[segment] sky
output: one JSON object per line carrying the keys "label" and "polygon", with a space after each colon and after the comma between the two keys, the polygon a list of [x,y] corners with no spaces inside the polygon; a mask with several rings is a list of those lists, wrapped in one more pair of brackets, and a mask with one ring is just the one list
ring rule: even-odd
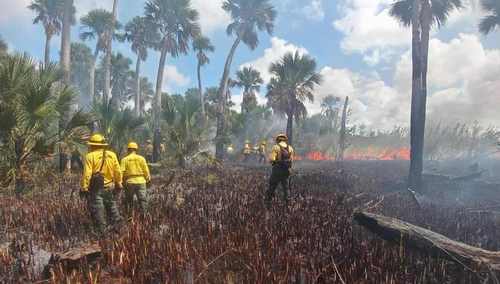
{"label": "sky", "polygon": [[[342,97],[349,96],[351,103],[351,122],[365,125],[370,129],[390,129],[395,126],[406,126],[409,122],[411,83],[411,31],[403,27],[387,13],[393,0],[271,0],[278,13],[273,34],[259,33],[259,45],[254,51],[241,44],[237,51],[232,68],[232,74],[244,66],[251,66],[261,72],[263,79],[267,83],[271,77],[268,71],[269,65],[288,52],[295,51],[312,56],[317,62],[319,71],[323,76],[323,82],[315,91],[315,101],[307,104],[310,114],[319,113],[322,98],[331,95]],[[430,120],[434,121],[471,123],[477,121],[485,126],[500,126],[500,30],[485,37],[479,33],[477,26],[484,14],[476,0],[464,0],[465,8],[451,14],[449,20],[444,27],[432,31],[429,53],[429,86],[428,111]],[[42,26],[31,24],[34,14],[26,8],[32,0],[0,0],[0,34],[13,51],[26,52],[38,59],[43,59],[44,37]],[[203,83],[206,87],[217,86],[222,74],[224,63],[234,38],[226,36],[225,29],[231,19],[221,8],[223,0],[191,0],[193,7],[199,11],[202,32],[211,39],[217,50],[210,55],[211,63],[202,70]],[[195,56],[192,52],[185,56],[167,59],[163,90],[172,93],[181,93],[197,85]],[[143,13],[145,0],[119,0],[118,19],[122,24]],[[75,0],[78,19],[96,7],[111,10],[112,0]],[[150,54],[142,71],[154,84],[158,67],[159,53],[150,50]],[[129,56],[135,63],[135,57],[127,43],[114,43],[114,50]],[[58,58],[60,39],[56,36],[52,42],[51,57],[55,62]],[[242,90],[233,90],[233,99],[238,105],[242,100]],[[78,41],[79,25],[72,29],[72,40]],[[259,102],[265,103],[265,85],[258,96]],[[88,41],[91,48],[96,44]]]}

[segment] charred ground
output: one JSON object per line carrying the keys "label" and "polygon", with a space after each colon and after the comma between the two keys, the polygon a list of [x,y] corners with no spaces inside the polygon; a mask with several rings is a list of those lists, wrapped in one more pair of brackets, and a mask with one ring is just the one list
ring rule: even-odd
{"label": "charred ground", "polygon": [[[268,173],[266,168],[235,165],[224,168],[201,168],[190,170],[163,171],[156,176],[155,186],[151,191],[151,213],[145,218],[132,218],[120,234],[110,234],[99,243],[103,249],[103,256],[95,262],[81,264],[73,270],[60,266],[55,266],[44,274],[53,282],[121,281],[127,283],[201,282],[206,283],[268,283],[272,282],[307,283],[478,283],[489,277],[488,272],[472,266],[466,267],[406,249],[403,244],[393,245],[381,240],[353,222],[352,217],[355,210],[362,209],[398,218],[443,234],[453,239],[490,250],[500,250],[497,213],[483,210],[499,204],[495,198],[494,184],[483,181],[464,181],[435,180],[428,186],[427,201],[419,209],[405,189],[404,175],[407,162],[393,161],[352,161],[341,164],[330,162],[301,162],[292,180],[292,199],[288,207],[276,200],[272,210],[266,210],[262,201]],[[42,280],[48,252],[60,252],[90,242],[95,238],[90,232],[91,226],[84,203],[70,191],[77,186],[75,177],[74,181],[69,180],[59,189],[47,182],[47,187],[20,200],[7,196],[0,196],[0,221],[2,233],[0,237],[0,282],[21,282]],[[477,191],[476,198],[468,198],[475,182],[485,187]]]}

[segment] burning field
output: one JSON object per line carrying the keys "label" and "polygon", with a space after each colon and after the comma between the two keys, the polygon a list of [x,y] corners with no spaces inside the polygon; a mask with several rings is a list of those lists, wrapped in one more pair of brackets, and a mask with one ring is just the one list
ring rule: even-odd
{"label": "burning field", "polygon": [[[293,198],[287,206],[276,199],[271,210],[267,210],[262,201],[268,175],[267,168],[199,169],[195,170],[163,172],[155,181],[156,186],[150,191],[151,201],[150,213],[145,217],[133,216],[120,233],[112,233],[95,243],[85,204],[70,192],[76,181],[70,181],[59,190],[50,188],[19,200],[6,196],[0,197],[0,283],[34,282],[44,280],[54,283],[325,283],[487,283],[494,280],[491,272],[479,265],[468,263],[459,264],[415,250],[408,249],[403,238],[397,245],[382,240],[353,221],[353,213],[358,209],[398,218],[432,230],[455,240],[486,249],[498,251],[500,247],[497,213],[470,208],[489,208],[499,204],[490,200],[450,207],[432,203],[424,204],[419,209],[404,189],[403,182],[400,178],[406,171],[406,161],[351,161],[340,165],[333,162],[303,162],[298,168],[291,181]],[[75,248],[88,252],[87,257],[73,261],[57,261],[57,254]],[[441,198],[437,192],[434,197]]]}

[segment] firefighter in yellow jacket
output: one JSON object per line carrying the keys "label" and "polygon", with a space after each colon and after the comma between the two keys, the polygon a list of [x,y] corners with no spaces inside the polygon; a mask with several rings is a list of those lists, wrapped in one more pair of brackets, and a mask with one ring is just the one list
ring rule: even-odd
{"label": "firefighter in yellow jacket", "polygon": [[244,146],[243,151],[243,155],[244,157],[243,162],[247,162],[249,160],[252,153],[252,148],[249,140],[246,140]]}
{"label": "firefighter in yellow jacket", "polygon": [[95,228],[99,233],[103,233],[106,228],[106,220],[105,213],[107,214],[113,225],[118,225],[121,221],[121,217],[119,213],[116,201],[116,193],[122,189],[122,174],[116,154],[107,149],[107,144],[104,136],[100,134],[93,134],[88,141],[89,150],[85,157],[83,165],[82,187],[81,196],[86,198],[88,202],[88,206],[94,223]]}
{"label": "firefighter in yellow jacket", "polygon": [[266,202],[269,207],[272,198],[274,197],[275,191],[278,185],[281,184],[283,192],[283,197],[286,203],[288,200],[289,182],[288,182],[293,161],[294,155],[294,149],[288,143],[288,137],[284,134],[279,134],[276,139],[276,145],[273,146],[270,161],[272,165],[272,170],[268,189],[266,193]]}
{"label": "firefighter in yellow jacket", "polygon": [[134,198],[136,196],[141,213],[145,213],[147,208],[147,193],[146,195],[147,186],[150,182],[151,178],[148,166],[144,157],[137,154],[138,146],[136,142],[130,142],[128,145],[128,155],[121,160],[121,167],[123,174],[123,178],[125,186],[125,203],[129,212],[130,212],[133,207]]}

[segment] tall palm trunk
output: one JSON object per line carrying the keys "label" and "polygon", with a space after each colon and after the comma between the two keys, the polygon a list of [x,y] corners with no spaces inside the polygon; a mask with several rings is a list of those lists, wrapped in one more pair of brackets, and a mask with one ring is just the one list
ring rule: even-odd
{"label": "tall palm trunk", "polygon": [[136,87],[135,94],[135,103],[134,110],[137,117],[139,117],[141,114],[141,108],[140,104],[141,100],[141,86],[140,81],[141,75],[140,77],[141,60],[142,62],[140,55],[137,56],[136,69],[136,80],[135,89]]}
{"label": "tall palm trunk", "polygon": [[99,51],[99,44],[96,44],[96,45],[89,72],[89,84],[90,86],[89,95],[93,103],[97,103],[97,98],[95,94],[95,77],[96,65],[98,57]]}
{"label": "tall palm trunk", "polygon": [[288,138],[288,143],[293,146],[293,121],[295,110],[295,96],[291,91],[288,95],[288,104],[287,123],[286,134]]}
{"label": "tall palm trunk", "polygon": [[44,61],[45,66],[47,66],[50,62],[50,43],[52,36],[53,35],[49,32],[46,32],[45,48]]}
{"label": "tall palm trunk", "polygon": [[159,160],[160,152],[160,125],[161,103],[162,87],[163,83],[164,69],[165,68],[167,52],[166,47],[162,47],[159,65],[157,75],[156,90],[154,100],[153,112],[154,118],[154,124],[153,122],[154,127],[153,148],[153,162],[157,162]]}
{"label": "tall palm trunk", "polygon": [[198,88],[200,100],[202,117],[204,122],[206,118],[206,115],[204,99],[203,91],[201,77],[201,63],[202,62],[198,61],[197,70],[198,84]]}
{"label": "tall palm trunk", "polygon": [[[71,78],[71,58],[70,60],[71,52],[71,28],[73,13],[73,0],[64,0],[64,6],[62,28],[61,42],[60,63],[62,67],[63,73],[63,80],[64,84],[69,85]],[[65,152],[64,154],[59,144],[59,166],[60,172],[64,172],[64,165],[67,158]],[[52,35],[49,31],[47,34],[47,39],[45,53],[45,61],[47,65],[50,60],[50,39]],[[58,123],[58,138],[60,139],[62,128],[63,130],[63,124],[66,117],[62,117]]]}
{"label": "tall palm trunk", "polygon": [[112,20],[111,29],[107,32],[106,43],[105,69],[105,73],[104,96],[104,101],[107,105],[109,99],[111,98],[111,69],[112,47],[112,42],[117,14],[117,8],[118,0],[114,0],[113,5],[112,12],[113,16]]}
{"label": "tall palm trunk", "polygon": [[60,61],[62,66],[63,72],[63,79],[66,84],[70,84],[70,67],[71,61],[70,63],[71,47],[71,29],[73,9],[73,0],[65,0],[64,5],[63,21],[62,25],[61,46],[61,57]]}
{"label": "tall palm trunk", "polygon": [[225,151],[224,143],[225,125],[225,112],[226,100],[229,78],[230,70],[236,49],[241,41],[241,37],[237,37],[231,48],[225,63],[225,65],[220,87],[219,90],[219,105],[217,115],[217,128],[215,140],[216,140],[216,159],[222,161],[224,157]]}
{"label": "tall palm trunk", "polygon": [[288,137],[288,142],[291,146],[293,143],[293,122],[294,116],[291,112],[287,114],[287,124],[286,133]]}
{"label": "tall palm trunk", "polygon": [[409,188],[416,191],[420,191],[422,186],[423,156],[423,136],[421,122],[422,108],[426,108],[423,106],[422,93],[422,77],[421,60],[422,56],[421,49],[421,41],[422,31],[420,21],[420,17],[422,9],[421,0],[415,0],[414,9],[412,17],[412,89],[411,110],[410,133],[410,167],[408,181]]}

